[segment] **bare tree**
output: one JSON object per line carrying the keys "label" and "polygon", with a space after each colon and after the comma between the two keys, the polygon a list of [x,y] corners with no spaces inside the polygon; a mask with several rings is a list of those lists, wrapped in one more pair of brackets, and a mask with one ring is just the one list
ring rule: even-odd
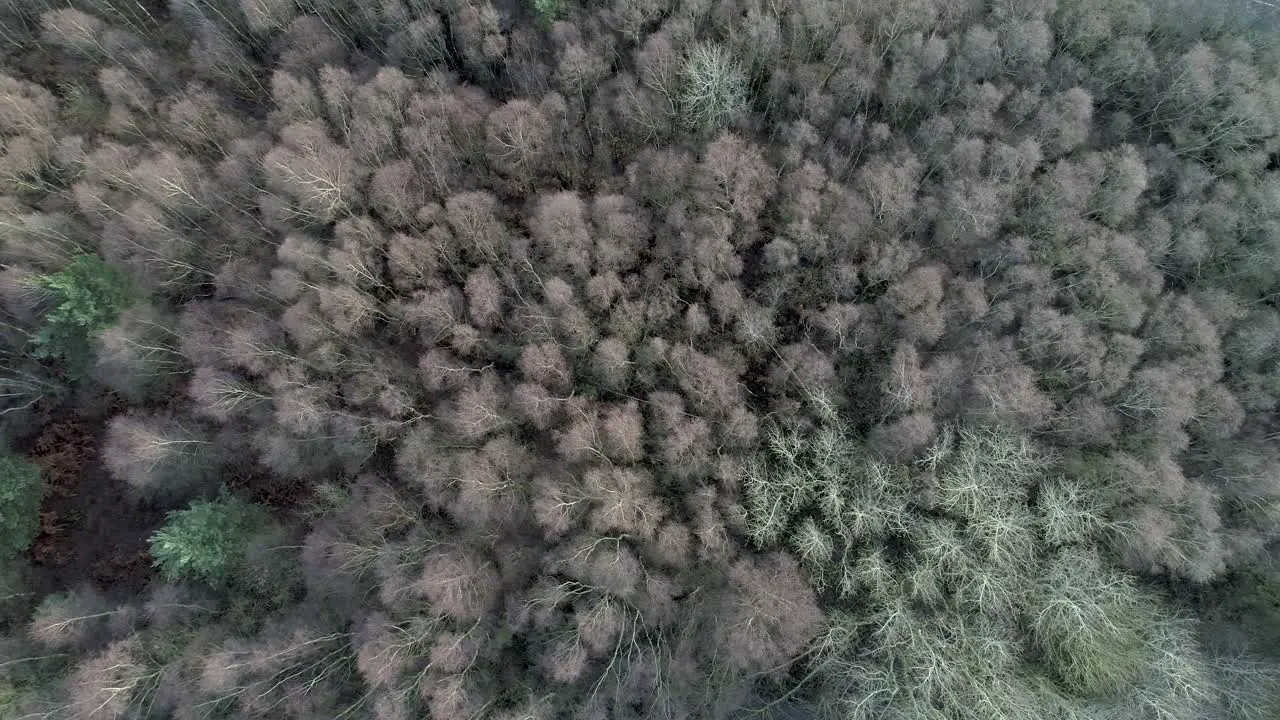
{"label": "bare tree", "polygon": [[294,123],[281,130],[282,144],[271,150],[264,159],[266,177],[272,186],[292,199],[299,219],[307,223],[320,223],[331,222],[356,206],[359,199],[359,188],[365,173],[351,152],[329,139],[326,132],[315,123]]}
{"label": "bare tree", "polygon": [[116,477],[125,482],[144,499],[164,501],[187,495],[216,478],[221,465],[219,447],[191,423],[168,415],[152,416],[134,412],[115,417],[110,424],[103,453],[107,468]]}
{"label": "bare tree", "polygon": [[805,646],[817,632],[822,615],[813,592],[805,581],[796,562],[786,555],[775,553],[766,556],[742,558],[730,566],[729,575],[732,592],[727,598],[726,614],[720,627],[721,639],[727,650],[726,661],[746,670],[780,672]]}
{"label": "bare tree", "polygon": [[593,269],[592,254],[593,245],[587,220],[587,206],[576,193],[562,192],[553,195],[540,197],[530,223],[536,250],[545,268],[558,270],[563,268],[582,280],[590,276]]}
{"label": "bare tree", "polygon": [[552,139],[550,125],[536,105],[524,100],[513,100],[494,111],[486,121],[487,155],[491,164],[519,187],[528,187],[543,169],[545,156],[550,152],[548,147]]}
{"label": "bare tree", "polygon": [[491,563],[483,558],[477,551],[459,546],[441,545],[429,551],[422,563],[422,576],[414,589],[442,613],[461,621],[475,621],[485,615],[497,604],[501,581]]}

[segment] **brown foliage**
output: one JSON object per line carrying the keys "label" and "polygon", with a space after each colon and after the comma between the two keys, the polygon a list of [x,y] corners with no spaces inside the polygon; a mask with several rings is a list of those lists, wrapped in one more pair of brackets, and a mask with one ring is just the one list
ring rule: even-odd
{"label": "brown foliage", "polygon": [[992,341],[988,338],[979,338],[969,350],[937,369],[934,388],[940,404],[946,405],[957,399],[956,390],[960,391],[966,411],[972,419],[1002,424],[1009,427],[1030,428],[1041,427],[1052,419],[1055,405],[1038,386],[1036,373],[1020,362],[1009,340]]}
{"label": "brown foliage", "polygon": [[398,129],[404,125],[408,100],[416,85],[397,68],[384,66],[369,80],[355,89],[351,104],[351,127],[347,132],[348,144],[360,161],[371,166],[376,166],[390,161],[398,152]]}
{"label": "brown foliage", "polygon": [[1189,440],[1183,429],[1196,415],[1196,396],[1206,384],[1201,375],[1203,368],[1192,369],[1180,363],[1163,362],[1144,365],[1132,374],[1128,383],[1115,398],[1115,408],[1133,424],[1137,441],[1155,439],[1158,443],[1184,449]]}
{"label": "brown foliage", "polygon": [[945,269],[936,265],[925,265],[913,269],[891,287],[885,298],[886,306],[897,325],[901,335],[909,339],[930,343],[935,342],[942,334],[945,328],[945,317],[940,307],[944,297],[944,287]]}
{"label": "brown foliage", "polygon": [[1087,140],[1092,123],[1093,99],[1087,91],[1077,87],[1050,96],[1043,104],[1035,120],[1040,141],[1047,155],[1051,157],[1065,153],[1079,146]]}
{"label": "brown foliage", "polygon": [[298,75],[311,74],[326,66],[342,66],[346,61],[347,54],[340,39],[331,31],[322,18],[315,15],[302,15],[290,21],[281,39],[280,65],[283,69]]}
{"label": "brown foliage", "polygon": [[405,309],[405,318],[415,326],[424,345],[429,345],[447,338],[454,328],[465,323],[465,305],[462,293],[454,286],[443,289],[420,292],[414,295],[414,304]]}
{"label": "brown foliage", "polygon": [[430,651],[429,660],[432,668],[448,674],[461,673],[471,668],[477,661],[482,650],[479,640],[475,637],[454,632],[443,632],[436,640]]}
{"label": "brown foliage", "polygon": [[590,311],[603,314],[607,312],[616,300],[623,296],[627,290],[626,286],[616,272],[608,271],[591,277],[587,282],[585,290],[585,295]]}
{"label": "brown foliage", "polygon": [[368,198],[371,207],[389,227],[409,227],[414,225],[418,212],[426,203],[426,193],[411,162],[403,159],[392,161],[382,165],[375,170],[371,179],[368,191]]}
{"label": "brown foliage", "polygon": [[687,504],[693,515],[692,532],[697,541],[698,554],[703,560],[719,565],[727,562],[738,549],[729,534],[729,529],[724,512],[718,501],[718,494],[715,486],[705,485],[687,497]]}
{"label": "brown foliage", "polygon": [[458,249],[464,253],[464,257],[475,264],[488,263],[501,263],[507,254],[509,238],[508,231],[499,218],[498,213],[499,204],[494,196],[485,192],[467,192],[450,197],[445,204],[445,217],[453,230]]}
{"label": "brown foliage", "polygon": [[121,313],[117,326],[108,329],[100,335],[92,374],[99,381],[134,402],[159,396],[168,390],[180,379],[187,367],[184,359],[174,347],[176,339],[171,328],[174,320],[148,303],[138,303]]}
{"label": "brown foliage", "polygon": [[645,573],[642,563],[627,543],[620,538],[585,535],[567,546],[564,551],[567,556],[564,561],[565,571],[602,592],[624,599],[632,598],[641,589]]}
{"label": "brown foliage", "polygon": [[114,613],[107,600],[91,589],[71,591],[63,596],[50,596],[36,609],[27,627],[28,636],[45,646],[56,650],[84,649],[101,642],[108,622]]}
{"label": "brown foliage", "polygon": [[477,369],[460,360],[446,348],[434,348],[421,355],[418,364],[418,372],[425,388],[433,392],[458,389],[464,385]]}
{"label": "brown foliage", "polygon": [[616,602],[607,598],[600,598],[575,611],[574,620],[580,641],[589,652],[596,656],[606,655],[615,648],[620,635],[624,631],[627,620],[622,610]]}
{"label": "brown foliage", "polygon": [[929,409],[933,401],[933,390],[931,378],[923,366],[920,355],[914,346],[906,343],[900,343],[894,350],[882,386],[887,411],[903,413]]}
{"label": "brown foliage", "polygon": [[649,395],[650,421],[658,452],[670,472],[681,474],[696,474],[707,461],[712,449],[711,427],[705,419],[687,413],[682,399],[675,393],[660,391]]}
{"label": "brown foliage", "polygon": [[688,153],[672,149],[643,150],[627,168],[626,174],[631,190],[652,207],[665,209],[675,198],[680,197],[689,181],[696,161]]}
{"label": "brown foliage", "polygon": [[695,287],[708,287],[727,278],[735,278],[741,274],[743,267],[742,257],[735,252],[731,241],[732,223],[727,217],[716,215],[687,216],[677,207],[668,215],[668,224],[675,235],[676,252],[680,259],[679,275],[686,284]]}
{"label": "brown foliage", "polygon": [[554,681],[563,684],[571,684],[581,678],[586,672],[590,658],[587,650],[576,638],[565,638],[554,643],[547,647],[541,659],[541,663],[547,676]]}
{"label": "brown foliage", "polygon": [[350,285],[343,284],[321,286],[316,288],[317,308],[334,331],[345,336],[360,336],[370,332],[380,316],[377,300],[370,294]]}
{"label": "brown foliage", "polygon": [[562,92],[569,96],[579,95],[599,84],[607,75],[609,71],[608,48],[602,47],[602,43],[594,43],[585,41],[575,25],[565,22],[558,22],[553,24],[552,32],[553,40],[559,47],[558,60],[553,77]]}
{"label": "brown foliage", "polygon": [[103,450],[104,463],[112,475],[128,484],[133,490],[144,496],[167,497],[188,493],[214,478],[220,462],[218,447],[190,424],[170,415],[149,415],[135,411],[114,418],[109,425]]}
{"label": "brown foliage", "polygon": [[912,154],[901,154],[896,157],[884,157],[870,162],[858,171],[857,186],[867,200],[875,219],[885,227],[892,228],[912,211],[916,203],[916,195],[922,170],[921,162]]}
{"label": "brown foliage", "polygon": [[608,406],[603,411],[599,426],[601,438],[601,449],[605,456],[613,461],[621,463],[640,463],[644,457],[644,434],[643,419],[635,400],[630,400],[625,403]]}
{"label": "brown foliage", "polygon": [[1019,347],[1025,357],[1055,382],[1074,387],[1079,383],[1092,381],[1101,375],[1106,346],[1102,338],[1089,332],[1088,328],[1076,317],[1062,314],[1050,308],[1030,308],[1026,313],[1019,336]]}
{"label": "brown foliage", "polygon": [[206,170],[200,163],[169,150],[162,150],[141,160],[131,172],[141,194],[167,212],[190,222],[202,219],[212,212],[214,206],[213,189]]}
{"label": "brown foliage", "polygon": [[106,124],[108,131],[119,138],[127,138],[147,135],[154,131],[151,125],[151,120],[154,115],[156,100],[154,94],[141,79],[122,66],[100,68],[98,75],[98,82],[103,94],[109,102]]}
{"label": "brown foliage", "polygon": [[190,83],[178,98],[162,103],[162,113],[177,139],[187,147],[200,154],[209,155],[230,151],[232,142],[246,134],[248,130],[244,121],[223,109],[220,99],[215,92],[202,84]]}
{"label": "brown foliage", "polygon": [[[46,424],[36,438],[27,459],[40,468],[43,491],[40,507],[38,532],[30,548],[29,557],[34,563],[48,567],[62,567],[78,559],[86,548],[78,547],[76,532],[77,521],[84,517],[86,509],[97,507],[98,499],[83,491],[88,488],[83,480],[92,463],[97,463],[99,454],[99,439],[93,428],[74,419]],[[82,593],[85,598],[93,593]]]}
{"label": "brown foliage", "polygon": [[775,191],[777,182],[776,175],[766,162],[760,149],[734,134],[725,132],[708,144],[694,180],[698,199],[705,207],[734,215],[745,229],[753,228],[759,214]]}
{"label": "brown foliage", "polygon": [[690,529],[687,525],[676,522],[666,522],[658,530],[654,542],[646,545],[651,557],[661,564],[677,569],[686,567],[691,561],[693,548]]}
{"label": "brown foliage", "polygon": [[556,451],[563,460],[573,463],[601,459],[605,459],[602,449],[602,439],[599,432],[599,410],[594,407],[573,407],[565,424],[553,433],[556,443]]}
{"label": "brown foliage", "polygon": [[398,682],[413,660],[398,641],[396,628],[380,613],[375,613],[364,619],[357,637],[356,665],[365,683],[372,688],[387,688]]}
{"label": "brown foliage", "polygon": [[795,343],[778,348],[776,361],[769,378],[778,395],[785,395],[787,388],[795,388],[800,394],[819,392],[831,394],[838,389],[836,370],[828,355],[809,343]]}
{"label": "brown foliage", "polygon": [[1222,373],[1222,357],[1218,330],[1212,320],[1191,297],[1167,294],[1153,310],[1142,328],[1142,336],[1146,343],[1145,358],[1152,360],[1181,360],[1186,362],[1186,369],[1205,381],[1216,381]]}
{"label": "brown foliage", "polygon": [[64,8],[56,10],[48,10],[41,14],[40,19],[43,40],[53,45],[60,46],[86,57],[94,57],[102,52],[102,36],[108,25],[98,17],[74,8]]}
{"label": "brown foliage", "polygon": [[541,475],[535,481],[535,493],[532,504],[532,510],[534,519],[547,541],[553,541],[565,536],[579,525],[581,519],[589,508],[591,499],[581,487],[570,477],[558,475]]}
{"label": "brown foliage", "polygon": [[442,509],[450,503],[455,493],[448,467],[450,457],[444,448],[442,438],[427,425],[423,424],[412,429],[402,439],[396,453],[395,462],[397,475],[402,482],[419,491],[428,506]]}
{"label": "brown foliage", "polygon": [[934,418],[929,413],[919,412],[906,415],[888,424],[877,427],[872,434],[870,444],[876,451],[891,459],[902,462],[909,461],[928,447],[935,440],[936,428]]}
{"label": "brown foliage", "polygon": [[445,227],[435,226],[420,234],[395,233],[390,238],[387,251],[387,272],[395,289],[403,294],[409,295],[416,291],[425,289],[436,277],[445,261],[445,249],[452,245],[451,233]]}
{"label": "brown foliage", "polygon": [[462,5],[457,11],[452,24],[456,43],[465,61],[477,72],[482,74],[486,72],[489,65],[498,63],[506,56],[508,43],[507,38],[502,29],[502,18],[491,2],[469,2]]}
{"label": "brown foliage", "polygon": [[102,238],[102,253],[106,259],[128,269],[135,282],[159,290],[182,289],[207,278],[209,271],[198,256],[200,247],[171,221],[160,207],[147,200],[139,199],[131,203],[119,216],[106,222]]}
{"label": "brown foliage", "polygon": [[531,383],[521,383],[514,388],[512,395],[512,407],[522,418],[539,430],[547,430],[559,423],[564,399],[553,394],[542,386]]}
{"label": "brown foliage", "polygon": [[468,161],[484,152],[484,120],[493,104],[481,90],[466,86],[456,87],[448,76],[437,74],[428,75],[426,85],[429,91],[412,97],[406,115],[407,125],[400,134],[403,145],[421,174],[421,179],[436,196],[443,197],[474,184],[474,176]]}

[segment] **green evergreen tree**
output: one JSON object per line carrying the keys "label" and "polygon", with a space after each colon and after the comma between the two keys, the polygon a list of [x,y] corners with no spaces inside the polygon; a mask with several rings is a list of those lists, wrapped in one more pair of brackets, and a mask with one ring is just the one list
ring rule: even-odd
{"label": "green evergreen tree", "polygon": [[531,6],[538,21],[541,25],[548,27],[559,17],[563,9],[563,4],[562,0],[531,0]]}
{"label": "green evergreen tree", "polygon": [[150,550],[160,574],[168,581],[188,580],[204,582],[216,586],[225,584],[242,561],[250,538],[265,524],[264,511],[258,506],[224,495],[215,500],[194,502],[185,510],[171,512],[165,525],[150,538]]}
{"label": "green evergreen tree", "polygon": [[26,550],[34,539],[39,529],[39,513],[43,487],[40,469],[35,465],[13,456],[0,456],[0,561],[20,554]]}
{"label": "green evergreen tree", "polygon": [[92,363],[94,341],[100,333],[115,324],[130,298],[129,289],[123,276],[94,255],[80,255],[57,273],[36,277],[33,283],[53,295],[54,307],[45,317],[44,324],[33,337],[34,353],[37,357],[61,359],[68,374],[75,378],[83,377]]}

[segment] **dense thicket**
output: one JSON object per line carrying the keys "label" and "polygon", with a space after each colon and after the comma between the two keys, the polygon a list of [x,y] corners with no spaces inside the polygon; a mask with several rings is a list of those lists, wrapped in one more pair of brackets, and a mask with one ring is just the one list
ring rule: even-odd
{"label": "dense thicket", "polygon": [[[0,433],[9,448],[0,465],[0,715],[17,718],[594,719],[615,718],[1265,718],[1280,715],[1280,445],[1280,49],[1266,4],[1144,0],[599,1],[381,0],[32,0],[0,4]],[[92,532],[151,566],[102,558]]]}

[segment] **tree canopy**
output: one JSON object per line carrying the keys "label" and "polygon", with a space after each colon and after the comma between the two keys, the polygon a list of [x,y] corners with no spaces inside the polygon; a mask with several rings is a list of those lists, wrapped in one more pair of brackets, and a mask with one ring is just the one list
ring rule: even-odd
{"label": "tree canopy", "polygon": [[66,719],[626,720],[630,718],[1133,718],[1250,720],[1280,716],[1276,552],[1280,523],[1280,14],[1264,2],[1191,0],[778,0],[528,0],[33,0],[0,4],[0,585],[0,716]]}

